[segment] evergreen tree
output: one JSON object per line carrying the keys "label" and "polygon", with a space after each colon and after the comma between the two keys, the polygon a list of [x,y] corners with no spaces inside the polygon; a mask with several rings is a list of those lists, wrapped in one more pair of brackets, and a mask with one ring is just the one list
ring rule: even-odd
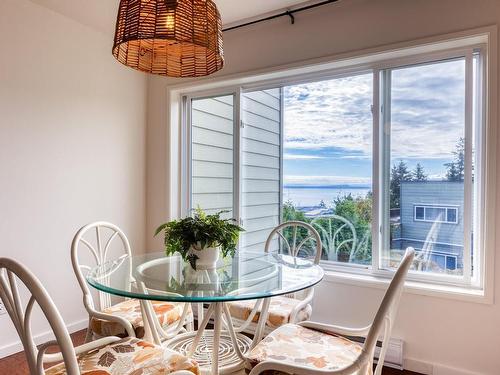
{"label": "evergreen tree", "polygon": [[400,195],[401,183],[404,181],[412,181],[412,173],[408,169],[407,164],[401,160],[398,164],[393,165],[391,170],[390,187],[390,208],[400,208]]}
{"label": "evergreen tree", "polygon": [[425,175],[424,169],[420,163],[417,163],[417,164],[413,172],[412,173],[412,180],[415,181],[427,181],[428,177],[426,173]]}
{"label": "evergreen tree", "polygon": [[460,172],[456,164],[457,163],[451,162],[453,163],[447,163],[446,165],[448,169],[446,173],[446,179],[449,181],[463,181],[463,176]]}
{"label": "evergreen tree", "polygon": [[453,161],[444,165],[447,167],[446,179],[449,181],[464,181],[465,159],[465,142],[464,137],[460,138],[455,147],[455,151],[453,151],[454,157]]}

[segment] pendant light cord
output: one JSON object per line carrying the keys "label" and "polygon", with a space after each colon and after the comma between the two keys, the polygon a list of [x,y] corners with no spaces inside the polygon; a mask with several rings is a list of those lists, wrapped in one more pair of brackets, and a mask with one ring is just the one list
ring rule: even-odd
{"label": "pendant light cord", "polygon": [[326,0],[318,3],[313,4],[295,9],[291,10],[284,11],[284,12],[252,21],[225,28],[221,31],[225,32],[245,27],[259,23],[264,22],[278,18],[283,17],[289,17],[293,25],[295,23],[295,19],[294,14],[329,4],[334,3],[340,0]]}

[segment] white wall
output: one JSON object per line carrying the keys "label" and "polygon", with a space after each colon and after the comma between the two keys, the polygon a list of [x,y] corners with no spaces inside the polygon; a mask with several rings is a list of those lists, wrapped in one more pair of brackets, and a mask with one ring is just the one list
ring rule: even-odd
{"label": "white wall", "polygon": [[[0,0],[0,34],[2,38],[2,51],[0,55],[0,256],[14,257],[24,263],[38,275],[61,310],[65,322],[74,329],[83,328],[81,323],[86,317],[80,293],[70,264],[70,244],[73,235],[80,226],[93,220],[109,220],[124,228],[136,251],[143,249],[145,241],[145,142],[147,81],[144,75],[127,68],[116,62],[111,54],[111,38],[26,0]],[[0,318],[0,356],[18,348],[8,345],[18,340],[7,314]],[[35,335],[46,331],[46,327],[37,322],[34,327]]]}
{"label": "white wall", "polygon": [[[296,24],[292,26],[285,18],[224,34],[225,44],[226,67],[218,76],[267,68],[303,60],[342,53],[500,23],[500,2],[496,0],[344,0],[336,4],[323,7],[296,16]],[[496,375],[500,373],[500,304],[500,278],[496,277],[495,304],[485,305],[425,296],[409,295],[404,296],[394,336],[404,338],[406,345],[406,367],[430,374],[477,374]],[[149,79],[147,181],[148,196],[147,205],[147,233],[151,233],[159,222],[167,217],[169,210],[169,155],[179,152],[175,144],[172,149],[168,139],[167,85],[178,81],[153,77]],[[382,295],[382,290],[325,282],[319,287],[315,303],[315,320],[345,324],[361,324],[369,321]],[[495,273],[500,273],[500,242],[497,241]],[[148,238],[148,248],[160,249],[160,243]],[[500,201],[500,188],[496,200]],[[496,226],[500,231],[500,222]]]}

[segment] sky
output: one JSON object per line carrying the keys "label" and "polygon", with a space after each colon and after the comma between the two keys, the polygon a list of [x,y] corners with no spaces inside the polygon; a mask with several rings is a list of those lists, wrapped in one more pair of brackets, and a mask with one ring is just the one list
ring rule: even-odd
{"label": "sky", "polygon": [[[371,111],[373,86],[372,73],[355,76],[285,87],[284,134],[284,186],[370,185],[372,170],[372,132],[373,124]],[[403,68],[392,71],[391,108],[391,164],[404,160],[412,170],[418,162],[423,166],[430,179],[443,179],[446,172],[444,164],[452,160],[456,143],[463,136],[464,118],[465,65],[463,59]]]}

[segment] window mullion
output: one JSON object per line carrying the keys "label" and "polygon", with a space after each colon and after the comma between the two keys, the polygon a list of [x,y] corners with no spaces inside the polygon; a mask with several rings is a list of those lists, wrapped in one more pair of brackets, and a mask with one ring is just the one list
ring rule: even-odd
{"label": "window mullion", "polygon": [[463,271],[465,283],[470,283],[472,270],[471,254],[472,234],[472,148],[473,98],[473,58],[472,49],[466,54],[465,67],[465,118],[464,141],[464,191],[464,210],[463,214],[464,232]]}
{"label": "window mullion", "polygon": [[380,125],[381,103],[380,98],[381,94],[380,83],[380,70],[373,70],[373,100],[372,107],[373,129],[372,165],[372,190],[373,194],[372,199],[372,226],[371,230],[372,236],[372,270],[377,271],[380,269],[380,258],[381,230],[380,213],[381,191],[382,191],[380,183],[381,170],[380,157],[381,154],[380,149],[381,144],[380,131]]}
{"label": "window mullion", "polygon": [[380,249],[379,256],[379,270],[388,267],[382,260],[385,253],[390,258],[390,164],[391,106],[391,70],[382,70],[380,77],[382,81],[380,87],[380,105],[381,121],[379,121],[379,149],[378,153],[379,163],[379,197],[379,240],[378,244]]}
{"label": "window mullion", "polygon": [[285,96],[284,87],[280,87],[280,120],[279,129],[280,133],[279,138],[280,161],[279,182],[279,223],[283,223],[283,212],[284,190],[284,122],[285,100]]}
{"label": "window mullion", "polygon": [[181,193],[184,192],[185,196],[181,197],[181,208],[180,213],[182,217],[188,216],[190,214],[192,207],[192,158],[191,129],[192,98],[188,96],[182,97],[181,141],[185,148],[186,152],[182,154],[181,165],[181,183],[184,188],[180,189]]}
{"label": "window mullion", "polygon": [[241,206],[242,202],[241,160],[241,145],[242,111],[242,107],[241,103],[242,97],[240,87],[234,94],[234,107],[233,105],[234,114],[233,118],[234,122],[233,151],[233,217],[237,220],[240,225],[243,225],[242,220],[242,210]]}
{"label": "window mullion", "polygon": [[475,71],[476,83],[473,94],[475,99],[474,115],[475,127],[473,130],[475,133],[475,155],[473,155],[474,164],[474,190],[473,188],[474,199],[476,203],[472,210],[474,219],[472,226],[475,234],[473,238],[474,261],[472,265],[474,272],[471,282],[484,288],[485,274],[486,269],[485,264],[486,255],[485,250],[485,231],[486,208],[485,204],[486,194],[486,179],[485,175],[486,159],[486,139],[485,135],[486,127],[485,121],[486,107],[486,88],[485,84],[486,80],[486,66],[485,62],[487,49],[480,49],[477,57]]}

